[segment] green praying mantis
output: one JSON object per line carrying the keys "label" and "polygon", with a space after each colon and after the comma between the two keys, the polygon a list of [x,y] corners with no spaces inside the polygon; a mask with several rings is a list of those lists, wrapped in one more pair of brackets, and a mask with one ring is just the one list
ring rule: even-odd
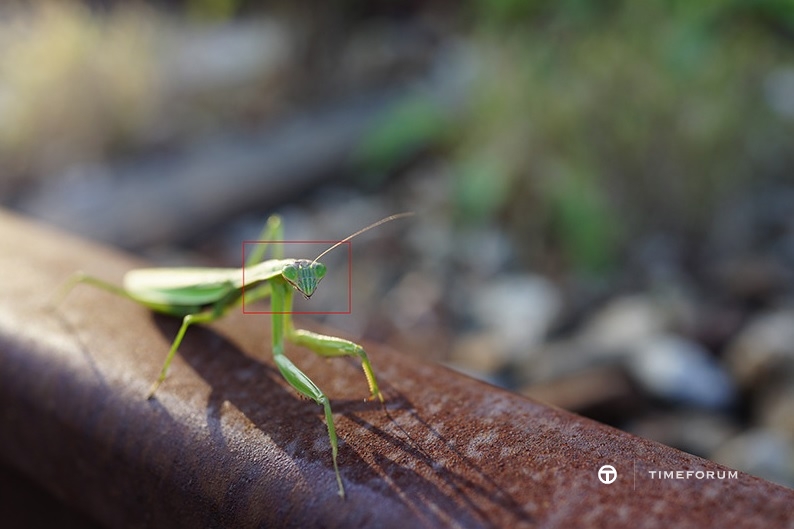
{"label": "green praying mantis", "polygon": [[[242,304],[244,290],[246,303],[270,297],[272,329],[272,351],[276,365],[284,378],[299,393],[323,407],[332,453],[332,459],[340,497],[344,498],[345,492],[337,462],[338,440],[329,399],[317,385],[284,355],[284,338],[295,344],[305,347],[324,357],[351,356],[359,358],[371,393],[370,399],[383,400],[372,366],[363,347],[351,341],[294,328],[291,316],[294,289],[309,299],[328,270],[319,259],[338,246],[363,233],[382,224],[414,214],[406,212],[384,218],[354,233],[325,250],[313,260],[301,259],[284,259],[282,245],[275,245],[274,259],[263,260],[268,244],[260,242],[245,261],[245,274],[241,268],[151,268],[131,270],[125,274],[121,287],[80,272],[76,273],[64,286],[58,299],[59,303],[78,283],[87,283],[136,302],[156,312],[182,318],[182,324],[170,348],[158,377],[147,394],[147,399],[151,398],[165,379],[172,361],[189,327],[194,324],[206,324],[221,318],[232,308]],[[260,236],[262,241],[279,241],[283,239],[283,229],[280,217],[270,216]]]}

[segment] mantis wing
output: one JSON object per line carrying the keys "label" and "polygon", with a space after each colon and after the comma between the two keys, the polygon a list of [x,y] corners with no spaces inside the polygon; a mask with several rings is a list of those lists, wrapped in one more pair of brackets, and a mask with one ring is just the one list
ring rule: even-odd
{"label": "mantis wing", "polygon": [[[243,268],[191,268],[150,268],[131,270],[125,276],[123,282],[124,289],[131,297],[155,310],[172,313],[168,308],[185,307],[201,307],[216,302],[233,289],[243,289]],[[272,278],[280,274],[283,267],[294,260],[269,260],[245,269],[246,286],[252,286]]]}

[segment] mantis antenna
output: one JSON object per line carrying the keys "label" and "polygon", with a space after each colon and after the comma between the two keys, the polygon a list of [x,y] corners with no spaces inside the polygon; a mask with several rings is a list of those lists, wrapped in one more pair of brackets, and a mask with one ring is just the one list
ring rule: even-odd
{"label": "mantis antenna", "polygon": [[405,217],[414,215],[414,212],[402,212],[404,213],[395,214],[380,220],[366,227],[359,230],[351,235],[331,246],[315,258],[312,262],[312,264],[318,261],[322,257],[342,244],[367,231],[390,221]]}

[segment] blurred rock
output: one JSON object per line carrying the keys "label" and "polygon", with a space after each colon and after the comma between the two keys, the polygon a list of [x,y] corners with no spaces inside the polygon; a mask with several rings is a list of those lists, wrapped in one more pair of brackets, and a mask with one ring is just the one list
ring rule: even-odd
{"label": "blurred rock", "polygon": [[791,279],[790,274],[782,263],[768,256],[750,255],[729,258],[715,266],[714,276],[718,279],[721,289],[736,298],[748,300],[763,300],[784,289]]}
{"label": "blurred rock", "polygon": [[713,453],[711,459],[719,463],[789,487],[794,487],[794,449],[783,435],[763,429],[753,429],[734,437]]}
{"label": "blurred rock", "polygon": [[[481,277],[490,277],[500,273],[509,265],[511,260],[515,258],[512,245],[503,231],[494,225],[489,227],[469,228],[456,242],[454,250],[457,258],[475,273]],[[519,283],[526,283],[528,278],[520,276]],[[535,281],[536,288],[538,277],[529,277],[530,281]],[[509,281],[513,278],[507,277],[505,281]]]}
{"label": "blurred rock", "polygon": [[736,396],[736,391],[729,375],[704,348],[693,342],[678,336],[667,334],[661,334],[640,345],[628,359],[627,366],[635,380],[651,395],[664,400],[685,405],[717,409],[724,408],[732,404]]}
{"label": "blurred rock", "polygon": [[476,319],[489,330],[497,334],[509,354],[514,355],[523,354],[544,339],[546,334],[560,311],[561,303],[560,295],[551,282],[538,276],[524,275],[505,275],[492,280],[478,294],[473,300],[472,311]]}
{"label": "blurred rock", "polygon": [[173,36],[160,57],[164,74],[164,82],[175,101],[199,93],[207,93],[217,90],[237,89],[251,85],[262,91],[261,86],[252,83],[278,75],[294,61],[295,47],[294,39],[285,25],[274,20],[259,20],[223,25],[219,24],[192,28],[184,28]]}
{"label": "blurred rock", "polygon": [[669,314],[662,304],[650,296],[640,295],[632,295],[616,299],[594,314],[583,324],[583,329],[572,337],[541,344],[534,348],[532,356],[516,368],[521,372],[520,378],[533,384],[552,380],[597,367],[623,365],[634,351],[643,344],[673,326]]}
{"label": "blurred rock", "polygon": [[577,338],[590,348],[597,349],[603,354],[613,354],[620,355],[625,354],[627,350],[645,341],[651,337],[667,329],[668,325],[667,317],[664,311],[654,300],[647,296],[636,295],[618,298],[611,302],[592,317]]}
{"label": "blurred rock", "polygon": [[764,93],[765,99],[770,108],[782,117],[791,119],[794,118],[794,69],[790,67],[780,67],[771,71],[767,76],[764,83]]}
{"label": "blurred rock", "polygon": [[603,414],[598,410],[602,408],[625,411],[627,404],[638,403],[638,396],[624,372],[616,366],[606,366],[589,369],[524,387],[519,392],[529,397],[571,411],[584,414],[590,417]]}
{"label": "blurred rock", "polygon": [[737,303],[720,303],[713,301],[701,303],[697,311],[696,322],[690,336],[710,350],[723,352],[726,346],[737,334],[743,325],[747,310]]}
{"label": "blurred rock", "polygon": [[792,266],[794,262],[794,219],[792,215],[792,204],[794,200],[794,187],[779,185],[766,185],[747,190],[730,201],[725,199],[713,216],[714,222],[711,234],[705,244],[708,266],[711,270],[709,276],[716,279],[716,288],[744,300],[767,302],[791,293],[794,277]]}
{"label": "blurred rock", "polygon": [[568,340],[560,340],[539,345],[532,350],[532,354],[523,359],[519,359],[514,365],[518,378],[524,382],[532,385],[551,382],[561,378],[565,378],[582,372],[591,369],[609,366],[618,366],[621,362],[620,357],[606,357],[600,356],[594,351],[578,340],[572,339]]}
{"label": "blurred rock", "polygon": [[390,307],[393,311],[392,316],[393,321],[400,329],[408,331],[430,317],[437,324],[433,315],[433,309],[440,303],[442,294],[440,286],[429,276],[416,272],[410,272],[405,275],[388,295],[391,301]]}
{"label": "blurred rock", "polygon": [[739,433],[739,427],[735,422],[723,415],[700,410],[677,410],[672,412],[652,414],[625,425],[625,430],[636,435],[659,442],[702,457],[710,457],[715,450]]}
{"label": "blurred rock", "polygon": [[765,313],[755,317],[739,334],[728,347],[726,353],[726,362],[734,377],[750,396],[752,420],[771,431],[779,432],[794,442],[794,310],[784,309]]}
{"label": "blurred rock", "polygon": [[794,370],[794,310],[789,309],[765,313],[758,316],[747,325],[727,348],[725,359],[728,367],[738,382],[746,388],[767,384],[773,378],[783,372]]}
{"label": "blurred rock", "polygon": [[457,367],[469,371],[480,371],[486,374],[493,374],[511,363],[533,362],[527,356],[534,356],[535,346],[542,341],[558,314],[561,304],[560,296],[555,287],[547,280],[529,275],[511,275],[478,284],[472,280],[464,286],[468,299],[473,299],[469,308],[476,327],[481,329],[458,339],[451,352],[450,362]]}
{"label": "blurred rock", "polygon": [[507,364],[507,355],[501,344],[500,338],[489,332],[481,332],[465,336],[456,340],[450,355],[450,362],[453,367],[477,378],[488,377],[500,370]]}
{"label": "blurred rock", "polygon": [[785,435],[790,441],[794,442],[794,375],[790,371],[786,380],[765,390],[756,400],[755,407],[755,417],[761,426]]}

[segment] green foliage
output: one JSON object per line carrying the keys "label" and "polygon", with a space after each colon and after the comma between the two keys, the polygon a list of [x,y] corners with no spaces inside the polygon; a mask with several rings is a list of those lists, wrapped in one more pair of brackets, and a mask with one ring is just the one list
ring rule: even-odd
{"label": "green foliage", "polygon": [[441,138],[448,124],[440,109],[425,98],[415,97],[396,105],[372,128],[359,147],[355,157],[365,168],[375,171],[384,171],[402,161],[410,154],[414,154],[417,149]]}
{"label": "green foliage", "polygon": [[454,198],[460,219],[465,222],[476,222],[488,219],[495,215],[506,201],[511,187],[511,177],[501,157],[482,155],[484,156],[466,158],[457,166]]}
{"label": "green foliage", "polygon": [[760,178],[770,178],[794,160],[790,152],[792,124],[771,111],[764,97],[770,74],[789,65],[793,54],[784,30],[794,27],[794,1],[674,1],[620,2],[475,0],[472,4],[475,46],[479,54],[479,81],[473,106],[462,127],[462,138],[455,152],[459,192],[456,196],[458,210],[475,219],[501,214],[511,220],[513,232],[532,256],[558,250],[576,270],[606,272],[632,237],[659,230],[690,235],[707,229],[713,207],[727,194]]}
{"label": "green foliage", "polygon": [[186,5],[188,15],[191,19],[196,20],[211,22],[228,20],[234,16],[239,9],[242,2],[239,0],[190,0]]}
{"label": "green foliage", "polygon": [[595,179],[569,169],[549,180],[543,194],[549,205],[550,212],[549,219],[564,252],[579,270],[596,274],[606,272],[614,265],[615,251],[615,240],[618,236],[619,220],[613,214],[600,190],[596,185]]}

